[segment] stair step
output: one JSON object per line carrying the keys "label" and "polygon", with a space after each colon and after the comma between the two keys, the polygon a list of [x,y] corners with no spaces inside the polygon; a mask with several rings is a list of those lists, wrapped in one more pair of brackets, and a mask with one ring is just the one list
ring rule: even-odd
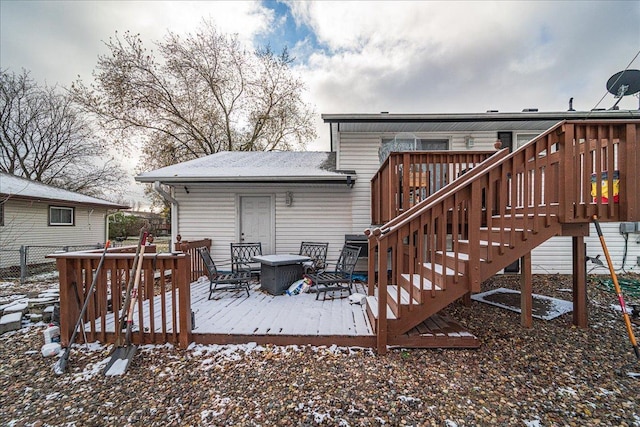
{"label": "stair step", "polygon": [[[488,241],[484,240],[480,240],[479,242],[481,247],[488,247],[489,245]],[[459,240],[458,242],[461,244],[466,245],[470,244],[470,240]],[[493,241],[491,242],[493,247],[497,247],[501,246],[500,242]],[[502,246],[509,246],[509,244],[507,243],[503,243]]]}
{"label": "stair step", "polygon": [[[434,289],[434,286],[432,282],[426,278],[423,278],[422,283],[422,287],[420,281],[420,277],[418,274],[414,274],[412,278],[414,280],[410,280],[410,274],[401,274],[401,276],[407,283],[411,284],[415,287],[422,290],[429,291]],[[435,290],[438,291],[443,290],[439,286],[435,285]],[[446,269],[452,273],[448,275],[453,275],[455,270],[450,269]],[[442,267],[440,266],[440,271],[442,271]],[[439,266],[437,263],[436,266]],[[408,299],[407,302],[408,305]]]}
{"label": "stair step", "polygon": [[[458,252],[458,259],[462,261],[469,261],[470,257],[469,254],[462,252]],[[447,251],[445,254],[447,257],[454,258],[455,256],[455,252],[451,251]],[[436,252],[440,255],[444,254],[441,251]],[[485,259],[480,257],[480,261],[485,261]]]}
{"label": "stair step", "polygon": [[[440,264],[427,263],[429,262],[421,264],[426,268],[431,270],[435,270],[436,274],[443,275],[443,266]],[[447,276],[451,276],[455,275],[455,271],[452,269],[447,267],[445,271],[445,275]],[[457,275],[463,276],[462,272]]]}
{"label": "stair step", "polygon": [[[377,320],[378,318],[378,297],[376,296],[367,296],[366,301],[374,318]],[[397,319],[396,315],[393,312],[389,306],[387,304],[387,319],[389,320],[393,320]]]}
{"label": "stair step", "polygon": [[[409,292],[405,289],[400,286],[400,300],[401,298],[400,304],[405,305],[410,305],[410,297]],[[398,287],[394,285],[390,285],[387,292],[390,298],[391,298],[395,301],[397,297]],[[414,297],[412,305],[419,305],[421,302]]]}

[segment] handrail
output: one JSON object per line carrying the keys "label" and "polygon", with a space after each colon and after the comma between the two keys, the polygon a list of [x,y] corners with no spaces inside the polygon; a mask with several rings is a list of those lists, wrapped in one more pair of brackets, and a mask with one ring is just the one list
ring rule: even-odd
{"label": "handrail", "polygon": [[425,197],[433,193],[477,165],[496,151],[411,151],[409,152],[392,152],[385,160],[371,179],[371,215],[373,224],[383,223],[412,207]]}
{"label": "handrail", "polygon": [[383,226],[378,227],[381,237],[393,230],[404,225],[416,217],[423,209],[428,209],[433,205],[440,202],[459,188],[464,187],[479,176],[483,174],[485,170],[497,163],[509,154],[508,150],[503,149],[496,152],[485,160],[459,178],[448,183],[447,185],[412,207],[410,210],[393,219]]}
{"label": "handrail", "polygon": [[193,241],[182,241],[180,235],[178,235],[177,241],[174,245],[175,251],[187,253],[190,255],[191,261],[190,278],[191,282],[195,282],[200,276],[206,275],[205,271],[205,267],[202,259],[197,252],[197,249],[203,247],[210,251],[212,242],[212,240],[207,238]]}

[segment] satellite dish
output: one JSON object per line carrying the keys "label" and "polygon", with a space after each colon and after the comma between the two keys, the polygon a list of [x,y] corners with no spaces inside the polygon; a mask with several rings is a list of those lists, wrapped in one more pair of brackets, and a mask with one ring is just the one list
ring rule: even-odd
{"label": "satellite dish", "polygon": [[640,70],[625,70],[617,73],[610,77],[606,85],[608,91],[617,97],[634,94],[640,91]]}
{"label": "satellite dish", "polygon": [[625,70],[615,74],[608,79],[606,86],[608,91],[618,99],[612,108],[612,109],[616,109],[617,105],[624,96],[636,94],[636,93],[640,92],[640,70]]}

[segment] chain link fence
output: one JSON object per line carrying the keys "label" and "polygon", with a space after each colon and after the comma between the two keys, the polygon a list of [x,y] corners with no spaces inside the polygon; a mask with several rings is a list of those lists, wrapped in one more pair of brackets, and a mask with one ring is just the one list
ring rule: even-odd
{"label": "chain link fence", "polygon": [[[71,252],[104,248],[101,244],[95,244],[93,245],[40,246],[38,245],[24,245],[17,248],[0,248],[0,281],[14,281],[19,279],[21,283],[43,276],[49,277],[52,276],[57,277],[57,269],[55,259],[45,257],[50,254],[64,252]],[[156,247],[156,253],[170,252],[170,237],[157,237],[153,243]],[[137,238],[120,241],[113,241],[111,247],[135,246],[139,243]]]}
{"label": "chain link fence", "polygon": [[38,276],[46,275],[48,276],[53,275],[57,276],[56,261],[52,258],[46,258],[50,254],[64,252],[70,252],[101,248],[103,246],[99,244],[92,245],[77,245],[55,246],[24,245],[18,248],[0,248],[0,281],[5,280],[15,280],[19,279],[21,283],[31,280]]}

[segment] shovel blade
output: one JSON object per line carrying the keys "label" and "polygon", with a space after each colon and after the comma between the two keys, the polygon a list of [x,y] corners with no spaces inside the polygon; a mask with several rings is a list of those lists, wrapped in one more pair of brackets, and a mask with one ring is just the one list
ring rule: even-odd
{"label": "shovel blade", "polygon": [[103,371],[105,376],[118,376],[124,374],[135,355],[137,348],[134,344],[129,346],[116,348],[112,354]]}

